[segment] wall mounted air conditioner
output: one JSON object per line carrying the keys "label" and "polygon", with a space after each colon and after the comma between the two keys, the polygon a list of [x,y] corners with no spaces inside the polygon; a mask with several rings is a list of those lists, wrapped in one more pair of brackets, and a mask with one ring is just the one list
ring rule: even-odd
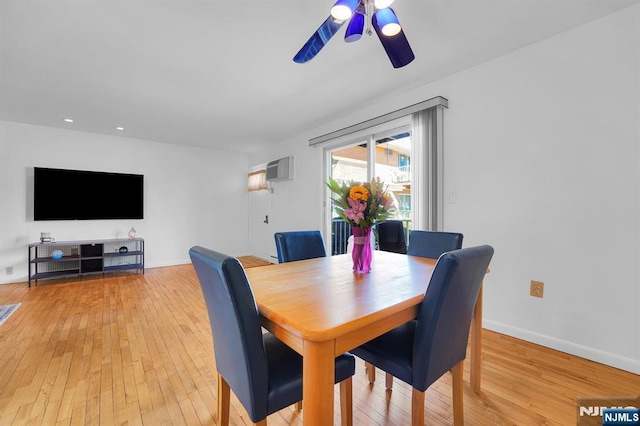
{"label": "wall mounted air conditioner", "polygon": [[284,181],[293,179],[293,157],[285,157],[280,159],[272,161],[267,164],[266,175],[267,181],[273,182]]}

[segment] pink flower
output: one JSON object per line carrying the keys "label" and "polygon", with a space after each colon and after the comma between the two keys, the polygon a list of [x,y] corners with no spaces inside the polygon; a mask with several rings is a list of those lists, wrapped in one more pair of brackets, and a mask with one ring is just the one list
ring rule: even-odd
{"label": "pink flower", "polygon": [[365,203],[361,203],[348,197],[348,202],[350,207],[344,210],[345,215],[351,220],[352,220],[357,224],[361,223],[359,222],[364,219],[364,211],[366,210],[367,204]]}

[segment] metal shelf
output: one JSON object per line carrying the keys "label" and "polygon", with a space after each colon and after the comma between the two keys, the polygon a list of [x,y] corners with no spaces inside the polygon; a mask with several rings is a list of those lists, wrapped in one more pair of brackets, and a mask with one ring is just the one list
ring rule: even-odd
{"label": "metal shelf", "polygon": [[125,264],[119,265],[105,266],[104,268],[104,272],[114,271],[118,271],[134,269],[143,269],[143,265],[142,263],[139,263],[135,264]]}
{"label": "metal shelf", "polygon": [[30,260],[30,263],[38,263],[45,262],[49,263],[54,262],[77,261],[80,260],[80,256],[78,255],[71,255],[67,256],[63,256],[62,258],[58,259],[54,259],[50,257],[40,257],[34,258]]}
{"label": "metal shelf", "polygon": [[[103,274],[109,272],[129,270],[139,270],[144,275],[144,239],[140,238],[132,239],[111,239],[72,241],[59,241],[47,243],[33,243],[28,245],[29,273],[28,284],[30,288],[32,280],[48,279],[88,275]],[[117,264],[108,264],[115,259],[128,257],[135,263]],[[54,259],[50,256],[54,250],[61,250],[65,254],[59,259]],[[118,248],[125,246],[129,250],[124,253],[119,253]]]}
{"label": "metal shelf", "polygon": [[143,254],[143,252],[141,251],[128,251],[130,252],[122,253],[117,252],[111,253],[104,253],[103,257],[119,257],[134,256],[138,256]]}
{"label": "metal shelf", "polygon": [[79,269],[72,269],[68,270],[51,272],[47,272],[35,273],[30,276],[30,279],[34,280],[58,278],[71,276],[75,276],[79,275],[80,271]]}

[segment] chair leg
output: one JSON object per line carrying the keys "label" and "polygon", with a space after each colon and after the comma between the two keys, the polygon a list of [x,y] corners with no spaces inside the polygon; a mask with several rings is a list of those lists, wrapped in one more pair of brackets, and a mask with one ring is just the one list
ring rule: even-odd
{"label": "chair leg", "polygon": [[385,377],[386,387],[387,390],[392,390],[393,384],[393,377],[390,373],[386,373]]}
{"label": "chair leg", "polygon": [[300,401],[296,403],[296,411],[300,412],[302,409],[302,401]]}
{"label": "chair leg", "polygon": [[424,416],[425,392],[420,391],[413,387],[412,392],[412,413],[411,426],[424,426]]}
{"label": "chair leg", "polygon": [[340,382],[340,394],[341,416],[341,426],[353,426],[353,409],[352,386],[352,377],[350,377]]}
{"label": "chair leg", "polygon": [[368,378],[370,384],[373,384],[375,381],[376,373],[376,369],[374,365],[369,363],[365,363],[365,366]]}
{"label": "chair leg", "polygon": [[219,373],[217,376],[217,390],[218,394],[217,397],[218,405],[217,409],[218,415],[218,426],[228,426],[229,424],[230,393],[230,388],[228,384]]}
{"label": "chair leg", "polygon": [[451,371],[452,375],[453,400],[453,404],[454,426],[460,426],[464,425],[463,400],[463,381],[464,361],[461,361],[453,367]]}
{"label": "chair leg", "polygon": [[266,418],[258,422],[254,423],[254,426],[267,426],[267,422]]}

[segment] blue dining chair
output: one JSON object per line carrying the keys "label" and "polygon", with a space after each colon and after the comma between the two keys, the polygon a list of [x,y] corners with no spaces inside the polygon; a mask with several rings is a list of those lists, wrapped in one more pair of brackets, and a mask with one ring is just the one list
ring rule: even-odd
{"label": "blue dining chair", "polygon": [[[407,253],[409,255],[437,259],[442,253],[462,248],[463,234],[459,233],[435,231],[417,230],[413,230],[410,235]],[[370,384],[375,381],[375,368],[367,363],[365,365]],[[386,385],[389,390],[392,386],[393,378],[390,374],[386,374]]]}
{"label": "blue dining chair", "polygon": [[448,251],[461,249],[463,240],[463,234],[459,233],[435,231],[415,230],[410,233],[407,254],[417,256],[437,259],[443,253]]}
{"label": "blue dining chair", "polygon": [[326,251],[324,241],[322,235],[319,230],[308,230],[302,231],[276,232],[274,235],[278,258],[279,263],[295,261],[321,257],[326,257]]}
{"label": "blue dining chair", "polygon": [[412,386],[412,425],[424,425],[424,395],[428,387],[448,371],[452,371],[454,425],[463,425],[463,366],[466,355],[471,320],[482,282],[494,252],[492,246],[485,245],[445,252],[439,259],[435,267],[416,319],[408,322],[350,351],[356,356]]}
{"label": "blue dining chair", "polygon": [[[230,389],[234,393],[246,410],[252,422],[265,426],[267,416],[302,400],[302,357],[270,333],[262,333],[259,312],[249,283],[242,265],[236,259],[200,246],[190,248],[189,254],[203,293],[212,332],[218,384],[218,425],[229,425]],[[352,425],[352,377],[355,371],[355,357],[347,352],[335,359],[335,383],[340,383],[342,425]]]}
{"label": "blue dining chair", "polygon": [[378,235],[378,244],[379,250],[399,253],[402,254],[407,254],[407,249],[404,231],[403,221],[399,220],[387,220],[377,224],[376,227]]}

